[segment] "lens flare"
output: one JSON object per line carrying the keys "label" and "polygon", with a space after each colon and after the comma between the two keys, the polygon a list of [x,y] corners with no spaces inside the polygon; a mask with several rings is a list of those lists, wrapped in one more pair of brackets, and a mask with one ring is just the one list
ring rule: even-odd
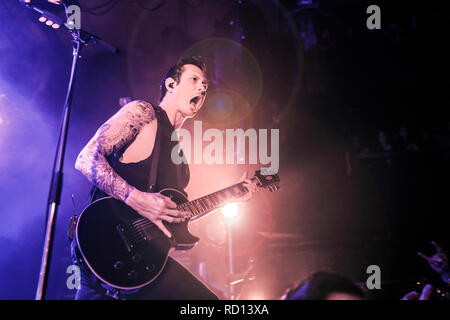
{"label": "lens flare", "polygon": [[263,79],[261,66],[253,53],[241,43],[229,39],[221,38],[210,38],[197,42],[183,52],[182,57],[195,56],[201,55],[209,63],[208,76],[217,88],[233,91],[244,97],[252,109],[257,106],[262,93]]}
{"label": "lens flare", "polygon": [[237,216],[239,212],[239,207],[237,203],[229,203],[223,207],[222,210],[222,215],[227,218],[233,218]]}
{"label": "lens flare", "polygon": [[205,112],[199,115],[207,127],[222,128],[242,127],[244,121],[248,125],[253,124],[248,122],[252,122],[252,109],[248,101],[241,95],[235,91],[224,89],[216,89],[209,92],[206,98],[203,108]]}

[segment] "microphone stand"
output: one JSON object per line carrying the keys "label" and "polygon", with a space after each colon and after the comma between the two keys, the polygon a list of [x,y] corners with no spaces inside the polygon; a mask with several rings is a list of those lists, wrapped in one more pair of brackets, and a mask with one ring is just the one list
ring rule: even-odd
{"label": "microphone stand", "polygon": [[[75,77],[77,70],[77,62],[80,57],[81,49],[91,41],[114,53],[118,53],[118,50],[98,37],[82,29],[73,29],[59,19],[61,21],[60,25],[66,27],[72,37],[73,53],[72,51],[73,58],[68,87],[64,105],[63,114],[54,162],[47,207],[47,217],[45,229],[45,235],[38,283],[35,300],[41,300],[45,298],[48,280],[48,274],[54,237],[55,224],[58,207],[60,203],[61,194],[63,179],[63,167],[67,138],[72,102]],[[31,9],[38,12],[45,17],[51,17],[55,22],[55,16],[30,4],[25,5]]]}

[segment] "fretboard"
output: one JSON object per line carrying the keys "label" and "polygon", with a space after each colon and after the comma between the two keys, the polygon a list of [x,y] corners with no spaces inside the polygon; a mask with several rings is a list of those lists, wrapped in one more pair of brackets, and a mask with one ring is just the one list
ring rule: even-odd
{"label": "fretboard", "polygon": [[[231,200],[236,199],[242,196],[248,192],[244,186],[242,182],[202,197],[192,201],[183,203],[177,206],[177,209],[180,210],[190,212],[188,216],[188,220],[192,221],[205,215],[221,207]],[[255,181],[254,177],[251,180]]]}

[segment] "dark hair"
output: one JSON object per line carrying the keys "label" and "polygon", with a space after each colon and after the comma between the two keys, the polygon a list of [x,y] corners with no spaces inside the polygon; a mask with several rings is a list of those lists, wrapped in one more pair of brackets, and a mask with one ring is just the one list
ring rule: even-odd
{"label": "dark hair", "polygon": [[283,299],[286,300],[326,300],[329,295],[333,293],[345,293],[354,295],[362,298],[366,298],[363,290],[352,281],[342,276],[325,272],[317,272],[310,276],[299,285],[286,293]]}
{"label": "dark hair", "polygon": [[200,56],[194,56],[196,57],[184,58],[179,60],[176,65],[169,68],[162,80],[160,87],[161,90],[160,101],[161,102],[166,94],[167,90],[165,83],[168,78],[173,78],[176,82],[178,84],[180,80],[184,65],[191,64],[196,66],[201,69],[206,74],[206,66],[204,62]]}

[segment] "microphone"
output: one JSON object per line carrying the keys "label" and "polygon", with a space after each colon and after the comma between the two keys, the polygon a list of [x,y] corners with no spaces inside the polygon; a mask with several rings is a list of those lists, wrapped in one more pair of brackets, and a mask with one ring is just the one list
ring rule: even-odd
{"label": "microphone", "polygon": [[[78,29],[74,32],[72,27],[67,24],[65,20],[48,11],[39,8],[32,4],[32,0],[19,0],[19,2],[23,4],[27,7],[37,12],[41,15],[42,21],[40,18],[39,21],[44,22],[48,25],[56,29],[63,25],[68,28],[70,32],[79,39],[82,43],[86,44],[90,40],[94,43],[107,50],[114,54],[119,53],[119,49],[113,46],[99,37],[84,30],[80,28],[75,28]],[[65,11],[66,16],[68,15],[67,6],[75,5],[79,6],[78,0],[47,0],[47,1],[58,5],[62,4],[65,8],[64,13]]]}

